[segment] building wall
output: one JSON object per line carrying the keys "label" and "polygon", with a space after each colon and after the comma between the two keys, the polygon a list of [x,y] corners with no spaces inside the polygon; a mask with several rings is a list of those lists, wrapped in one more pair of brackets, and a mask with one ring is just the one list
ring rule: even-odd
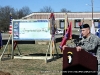
{"label": "building wall", "polygon": [[[80,27],[76,27],[75,20],[79,19],[80,21],[81,19],[81,23],[82,23],[84,19],[84,23],[86,23],[90,25],[91,27],[92,23],[92,19],[91,21],[92,17],[92,13],[85,13],[87,12],[83,13],[85,12],[79,12],[75,13],[71,12],[73,13],[68,13],[67,12],[68,21],[73,23],[72,24],[73,29],[76,29]],[[23,19],[49,19],[49,17],[51,13],[43,13],[35,12],[22,18]],[[53,14],[55,15],[56,23],[57,27],[60,28],[60,20],[65,20],[66,14],[66,13],[56,12]],[[99,21],[100,17],[100,13],[93,13],[93,19],[98,19]]]}
{"label": "building wall", "polygon": [[[87,23],[88,24],[91,26],[92,24],[92,20],[90,19],[84,19],[84,22],[83,24]],[[70,19],[67,21],[72,22],[72,28],[77,28],[79,27],[75,27],[75,20],[73,19],[74,20]],[[59,21],[61,20],[56,20],[56,24],[58,28],[60,28],[60,24]],[[83,20],[81,20],[81,24],[83,21]]]}

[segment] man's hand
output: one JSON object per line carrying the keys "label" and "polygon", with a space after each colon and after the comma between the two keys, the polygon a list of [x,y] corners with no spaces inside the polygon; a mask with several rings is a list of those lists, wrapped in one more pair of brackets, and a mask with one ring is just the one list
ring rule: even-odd
{"label": "man's hand", "polygon": [[77,47],[76,48],[77,52],[81,51],[81,47],[79,46]]}
{"label": "man's hand", "polygon": [[62,48],[62,50],[65,50],[65,47],[67,47],[65,44]]}

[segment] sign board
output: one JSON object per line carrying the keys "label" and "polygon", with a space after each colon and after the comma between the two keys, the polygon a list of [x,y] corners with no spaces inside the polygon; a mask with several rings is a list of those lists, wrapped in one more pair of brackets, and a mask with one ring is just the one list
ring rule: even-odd
{"label": "sign board", "polygon": [[13,34],[12,32],[13,36],[13,40],[29,40],[27,41],[31,40],[29,41],[34,40],[50,40],[51,38],[49,25],[49,21],[47,20],[12,20],[12,26],[13,24],[12,28]]}

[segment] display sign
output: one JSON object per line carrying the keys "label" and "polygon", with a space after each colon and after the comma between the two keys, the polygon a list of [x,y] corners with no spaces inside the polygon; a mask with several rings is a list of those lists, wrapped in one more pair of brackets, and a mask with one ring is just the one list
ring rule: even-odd
{"label": "display sign", "polygon": [[49,21],[47,20],[12,20],[13,28],[13,40],[50,40],[51,38],[49,25]]}

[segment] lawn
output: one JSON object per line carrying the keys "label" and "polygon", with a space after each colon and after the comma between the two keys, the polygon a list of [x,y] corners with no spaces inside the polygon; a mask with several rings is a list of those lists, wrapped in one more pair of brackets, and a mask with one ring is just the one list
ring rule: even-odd
{"label": "lawn", "polygon": [[[60,56],[60,58],[55,59],[47,63],[45,63],[45,60],[35,59],[7,59],[9,58],[7,54],[9,54],[11,51],[11,45],[9,45],[9,46],[5,52],[4,57],[3,55],[3,59],[0,63],[0,71],[3,71],[11,73],[11,75],[62,75],[63,62],[62,53],[60,49],[59,50],[59,46],[60,42],[58,42],[57,44],[56,42],[57,48],[57,50]],[[18,46],[23,56],[24,55],[31,55],[36,54],[40,55],[43,54],[45,55],[47,48],[48,50],[48,45],[46,44],[41,44],[35,43],[37,44],[18,44]],[[14,53],[15,55],[19,53],[18,52],[17,47],[14,51]],[[0,50],[0,54],[2,53],[5,46],[2,47],[4,48]],[[70,39],[67,43],[69,44],[74,44],[72,43],[71,43]]]}
{"label": "lawn", "polygon": [[[0,64],[0,70],[2,71],[9,72],[13,75],[62,75],[62,67],[63,63],[62,61],[62,57],[59,58],[54,60],[47,63],[45,63],[45,60],[35,59],[6,59],[1,61]],[[19,44],[18,46],[22,54],[22,55],[37,54],[45,54],[47,49],[48,49],[48,45],[44,44],[46,45],[34,44]],[[11,47],[9,44],[9,46],[5,52],[5,53],[3,57],[3,59],[5,58],[9,58],[8,55],[5,54],[9,54],[11,51]],[[59,44],[61,43],[56,43],[58,52],[61,56],[62,54],[62,53],[59,48]],[[17,48],[14,50],[15,55],[16,54],[18,53]],[[2,52],[4,48],[3,46],[3,49],[0,50],[0,53],[2,53]]]}

